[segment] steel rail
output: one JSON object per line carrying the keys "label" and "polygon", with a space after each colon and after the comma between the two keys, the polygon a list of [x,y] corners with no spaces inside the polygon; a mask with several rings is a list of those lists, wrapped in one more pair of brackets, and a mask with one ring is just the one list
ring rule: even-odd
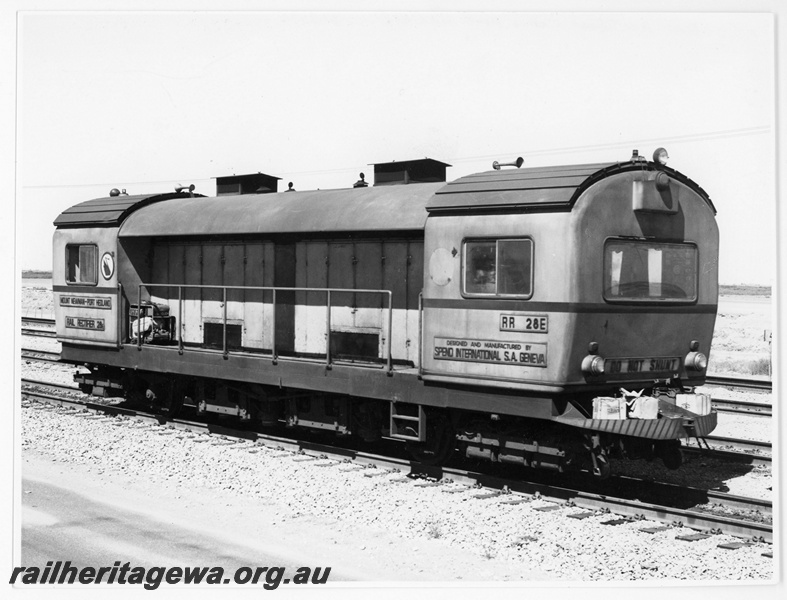
{"label": "steel rail", "polygon": [[762,403],[741,401],[722,399],[712,399],[712,406],[719,412],[724,412],[754,416],[772,417],[772,405],[769,403]]}
{"label": "steel rail", "polygon": [[21,359],[26,360],[41,362],[60,363],[60,353],[37,350],[22,348],[21,351]]}
{"label": "steel rail", "polygon": [[21,378],[21,383],[24,384],[37,386],[56,389],[61,391],[74,392],[81,392],[80,387],[53,383],[30,379],[25,378]]}
{"label": "steel rail", "polygon": [[[514,493],[524,496],[523,502],[539,499],[558,504],[557,508],[579,507],[595,511],[610,512],[627,518],[648,519],[703,531],[722,532],[735,536],[772,542],[773,534],[771,524],[734,518],[694,509],[685,509],[653,504],[574,489],[505,478],[454,468],[424,466],[407,460],[330,446],[320,443],[290,439],[251,431],[239,431],[221,426],[177,419],[173,420],[116,406],[75,401],[64,398],[52,398],[37,392],[24,392],[29,396],[57,405],[78,405],[89,410],[106,414],[127,416],[152,421],[178,429],[223,436],[253,442],[257,445],[290,451],[295,456],[310,453],[310,457],[377,467],[393,472],[407,470],[409,479],[430,478],[441,481],[449,480],[453,483],[465,484],[467,492],[476,491],[478,486],[494,490],[492,494],[482,494],[478,497],[492,497]],[[738,506],[757,511],[768,505],[762,500],[733,497]],[[723,495],[715,495],[718,500]]]}
{"label": "steel rail", "polygon": [[709,386],[741,388],[772,391],[772,380],[743,378],[713,375],[714,376],[706,376],[705,384]]}
{"label": "steel rail", "polygon": [[682,446],[681,452],[703,456],[708,455],[712,457],[731,462],[739,462],[754,465],[772,465],[772,456],[767,455],[733,451],[716,448],[705,449],[694,446]]}
{"label": "steel rail", "polygon": [[772,443],[770,442],[717,436],[706,436],[704,440],[710,443],[729,445],[739,448],[753,450],[768,451],[772,451]]}
{"label": "steel rail", "polygon": [[22,336],[55,338],[57,335],[56,331],[52,330],[46,330],[34,328],[27,328],[23,327],[21,331]]}
{"label": "steel rail", "polygon": [[47,318],[35,317],[21,316],[22,323],[28,322],[26,323],[32,323],[46,325],[50,325],[54,326],[56,322],[54,318]]}

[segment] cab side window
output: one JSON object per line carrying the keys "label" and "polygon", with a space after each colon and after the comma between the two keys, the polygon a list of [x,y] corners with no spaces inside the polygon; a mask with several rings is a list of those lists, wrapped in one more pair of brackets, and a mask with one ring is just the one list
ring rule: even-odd
{"label": "cab side window", "polygon": [[464,247],[464,294],[471,295],[529,297],[532,293],[533,243],[531,239],[488,240],[466,241]]}
{"label": "cab side window", "polygon": [[81,245],[67,245],[66,250],[66,281],[70,284],[84,284],[93,285],[97,284],[97,276],[98,250],[96,245],[92,244],[85,244]]}

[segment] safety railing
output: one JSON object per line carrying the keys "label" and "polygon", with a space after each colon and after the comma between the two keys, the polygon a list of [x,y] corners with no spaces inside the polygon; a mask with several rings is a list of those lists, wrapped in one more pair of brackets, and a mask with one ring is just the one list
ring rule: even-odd
{"label": "safety railing", "polygon": [[[179,354],[184,353],[183,328],[183,289],[220,290],[222,294],[221,302],[223,313],[223,331],[222,352],[226,358],[229,354],[227,339],[227,310],[228,306],[227,295],[228,290],[246,292],[255,291],[271,293],[271,320],[272,324],[271,339],[271,354],[274,365],[278,360],[276,345],[276,293],[304,292],[313,293],[324,293],[326,298],[326,337],[325,360],[326,368],[330,369],[333,363],[331,352],[331,322],[332,294],[378,294],[387,297],[387,331],[385,337],[385,357],[387,371],[392,372],[393,366],[391,337],[393,321],[392,292],[388,290],[333,288],[287,287],[271,286],[231,286],[188,284],[139,283],[138,287],[137,306],[142,307],[142,288],[151,289],[165,288],[178,290],[177,328],[178,332],[177,340]],[[141,351],[143,344],[143,336],[138,332],[136,344]],[[148,299],[152,294],[148,293]]]}

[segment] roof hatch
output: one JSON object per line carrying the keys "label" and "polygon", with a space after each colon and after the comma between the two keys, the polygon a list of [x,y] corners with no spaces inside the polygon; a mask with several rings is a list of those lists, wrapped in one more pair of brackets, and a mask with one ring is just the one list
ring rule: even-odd
{"label": "roof hatch", "polygon": [[446,182],[446,168],[452,165],[428,158],[413,160],[388,162],[384,163],[374,163],[374,186],[393,185],[400,185],[413,183]]}

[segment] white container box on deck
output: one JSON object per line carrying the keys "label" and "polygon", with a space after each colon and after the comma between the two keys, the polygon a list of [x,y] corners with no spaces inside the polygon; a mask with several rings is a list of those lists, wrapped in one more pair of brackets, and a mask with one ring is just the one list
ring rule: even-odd
{"label": "white container box on deck", "polygon": [[658,408],[659,402],[657,398],[646,396],[641,396],[629,401],[629,417],[635,419],[656,419],[658,416]]}
{"label": "white container box on deck", "polygon": [[676,399],[676,405],[698,415],[708,415],[711,411],[711,396],[708,394],[677,394]]}
{"label": "white container box on deck", "polygon": [[626,420],[626,404],[624,398],[606,397],[597,397],[593,399],[593,419],[603,419]]}

